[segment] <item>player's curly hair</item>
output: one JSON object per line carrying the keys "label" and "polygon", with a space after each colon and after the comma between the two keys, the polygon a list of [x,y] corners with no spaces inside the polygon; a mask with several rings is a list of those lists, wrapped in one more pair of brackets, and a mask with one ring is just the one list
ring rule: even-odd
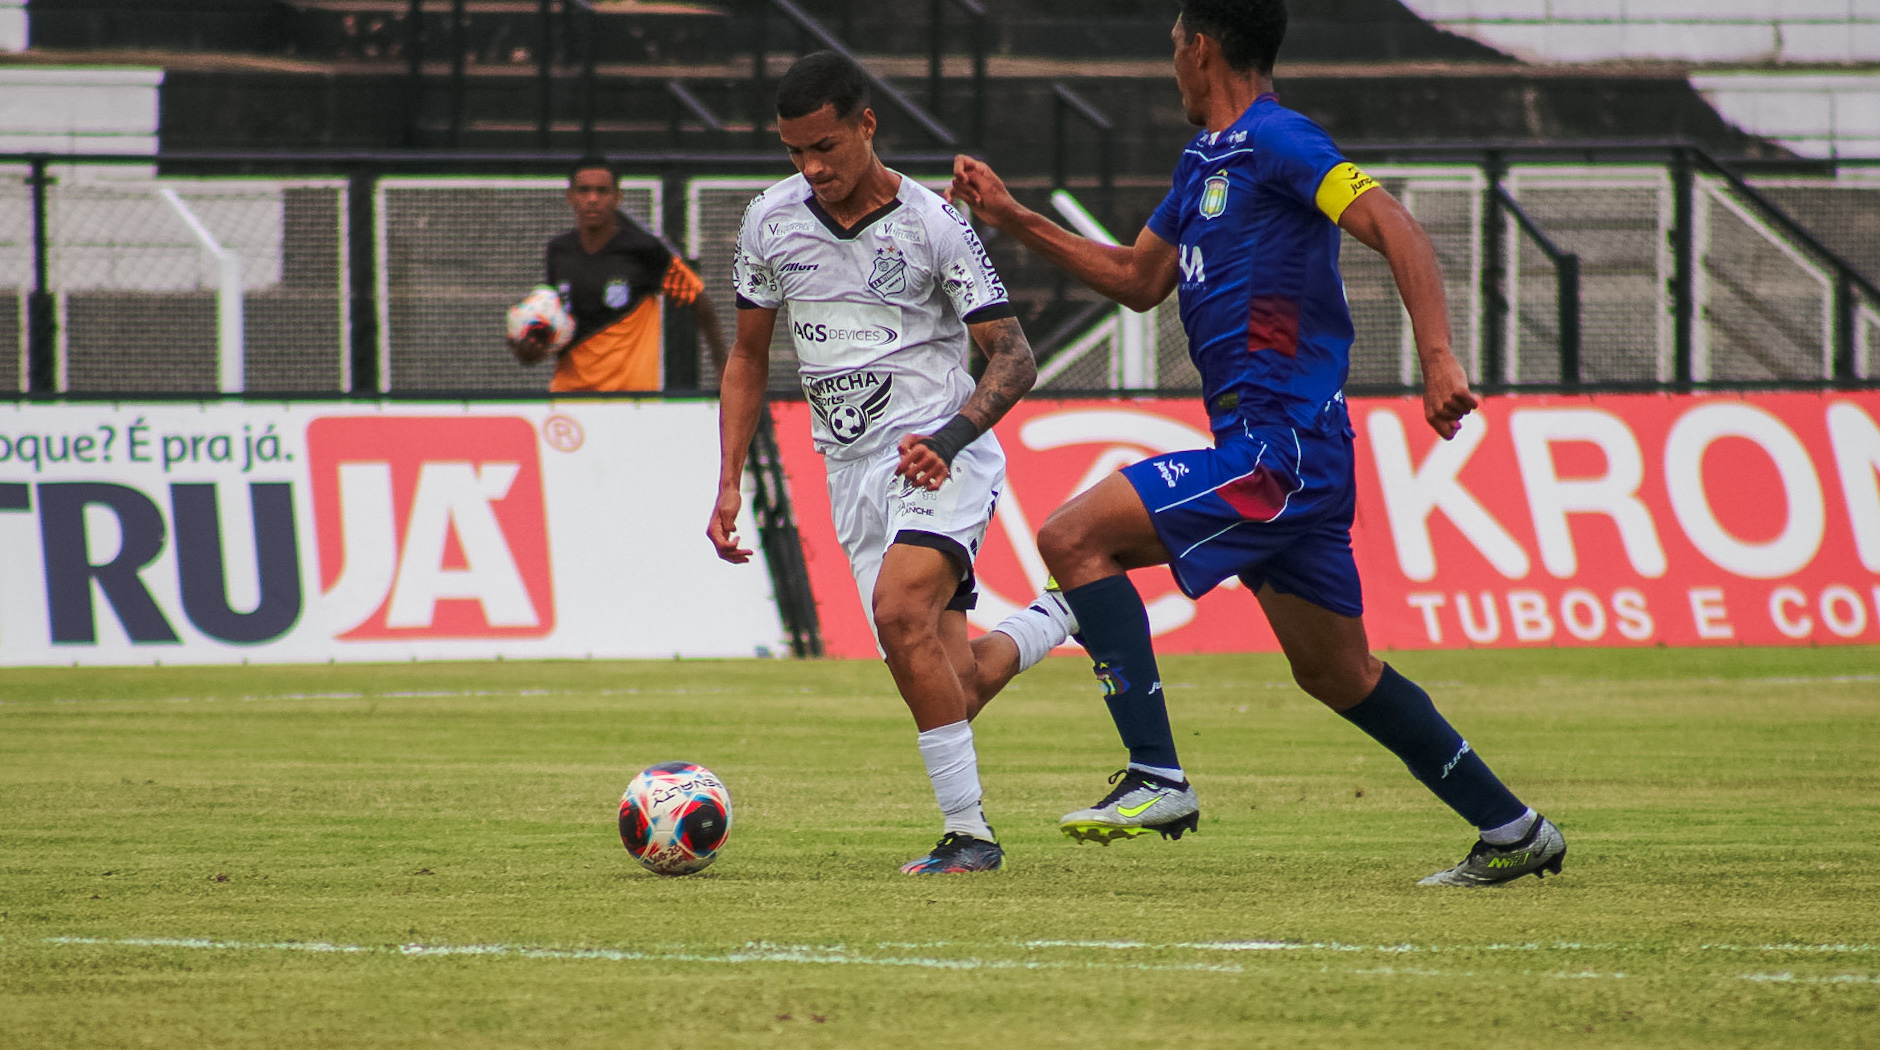
{"label": "player's curly hair", "polygon": [[1264,74],[1271,73],[1287,28],[1287,12],[1284,0],[1180,0],[1180,20],[1188,36],[1198,33],[1211,37],[1219,43],[1229,67],[1238,72],[1253,71]]}
{"label": "player's curly hair", "polygon": [[603,155],[596,153],[589,153],[584,155],[567,168],[566,173],[570,186],[581,172],[592,170],[602,170],[608,173],[612,183],[617,184],[622,176],[623,172],[620,166]]}
{"label": "player's curly hair", "polygon": [[836,117],[845,121],[854,119],[870,104],[871,94],[869,80],[864,70],[853,60],[834,51],[824,50],[805,55],[792,65],[779,83],[777,97],[777,115],[783,119],[797,119],[818,111],[825,105],[833,105]]}

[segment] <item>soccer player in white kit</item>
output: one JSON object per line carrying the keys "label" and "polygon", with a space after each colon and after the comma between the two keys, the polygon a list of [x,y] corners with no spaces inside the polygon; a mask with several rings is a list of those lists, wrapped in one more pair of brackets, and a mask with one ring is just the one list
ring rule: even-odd
{"label": "soccer player in white kit", "polygon": [[[1077,628],[1054,590],[969,643],[965,613],[975,601],[973,563],[1004,483],[1005,456],[990,428],[1031,388],[1037,374],[1032,352],[985,249],[964,218],[937,195],[882,165],[871,144],[876,125],[865,72],[844,56],[822,51],[798,60],[778,85],[778,132],[799,172],[757,196],[745,213],[734,263],[738,311],[737,336],[721,384],[721,469],[718,499],[707,532],[722,559],[742,563],[751,557],[734,532],[746,454],[763,408],[774,324],[786,303],[804,391],[814,411],[813,439],[825,459],[833,520],[889,670],[920,731],[919,747],[944,817],[943,836],[931,851],[901,867],[909,875],[994,870],[1002,866],[1003,852],[985,818],[970,720],[1013,675],[1037,662]],[[969,334],[989,362],[977,384],[966,369]]]}

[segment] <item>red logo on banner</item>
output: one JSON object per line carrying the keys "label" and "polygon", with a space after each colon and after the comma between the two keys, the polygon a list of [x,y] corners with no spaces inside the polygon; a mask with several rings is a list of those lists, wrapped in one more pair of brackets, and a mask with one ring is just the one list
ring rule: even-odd
{"label": "red logo on banner", "polygon": [[[1101,401],[1027,401],[1014,408],[997,427],[1008,458],[1007,483],[976,563],[980,600],[968,619],[977,628],[987,630],[1038,594],[1048,573],[1034,543],[1037,529],[1056,507],[1121,467],[1160,453],[1208,445],[1212,441],[1198,400]],[[821,458],[810,448],[808,409],[797,402],[773,405],[827,652],[857,659],[877,654],[848,567],[830,522]],[[1164,568],[1131,573],[1143,599],[1160,649],[1170,652],[1276,650],[1278,645],[1254,601],[1234,579],[1195,603],[1181,594]]]}
{"label": "red logo on banner", "polygon": [[[1419,402],[1394,399],[1352,400],[1359,499],[1352,546],[1365,586],[1366,626],[1374,648],[1845,643],[1880,639],[1880,397],[1863,393],[1722,396],[1491,397],[1452,442],[1441,442],[1424,424]],[[1056,506],[1117,468],[1160,452],[1211,444],[1197,398],[1135,401],[1025,401],[997,427],[1008,458],[1008,484],[978,564],[982,600],[971,621],[983,630],[1033,595],[1045,576],[1034,543],[1036,529]],[[778,405],[781,439],[830,653],[860,657],[876,653],[830,523],[820,461],[809,448],[807,409]],[[1232,581],[1195,603],[1175,591],[1165,569],[1134,572],[1162,652],[1259,651],[1277,648],[1257,604]]]}
{"label": "red logo on banner", "polygon": [[1851,643],[1880,639],[1880,396],[1853,393],[1820,395],[1515,397],[1489,399],[1453,442],[1438,442],[1422,423],[1420,407],[1404,401],[1354,402],[1361,512],[1372,516],[1353,538],[1367,586],[1367,626],[1375,643],[1405,647]]}
{"label": "red logo on banner", "polygon": [[534,426],[520,417],[365,417],[318,418],[307,429],[324,613],[342,640],[445,639],[546,636],[555,626],[542,478]]}

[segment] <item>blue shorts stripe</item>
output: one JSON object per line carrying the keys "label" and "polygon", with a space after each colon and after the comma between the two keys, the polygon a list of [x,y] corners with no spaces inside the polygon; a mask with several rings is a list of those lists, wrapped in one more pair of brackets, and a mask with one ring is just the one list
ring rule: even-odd
{"label": "blue shorts stripe", "polygon": [[1179,558],[1186,558],[1196,550],[1205,545],[1210,541],[1248,522],[1244,521],[1240,521],[1228,525],[1217,532],[1196,542],[1177,556]]}
{"label": "blue shorts stripe", "polygon": [[[1138,493],[1165,548],[1171,553],[1170,569],[1180,590],[1197,599],[1228,578],[1239,577],[1255,590],[1264,584],[1346,616],[1362,615],[1362,591],[1349,543],[1355,500],[1351,439],[1343,434],[1300,434],[1286,427],[1228,435],[1213,448],[1167,453],[1124,468],[1123,473]],[[1298,453],[1292,465],[1272,462],[1268,451],[1289,436]]]}

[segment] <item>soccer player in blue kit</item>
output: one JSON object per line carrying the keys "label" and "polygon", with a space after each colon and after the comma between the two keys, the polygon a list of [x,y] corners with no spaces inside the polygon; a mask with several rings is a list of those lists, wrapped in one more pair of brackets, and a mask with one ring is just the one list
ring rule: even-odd
{"label": "soccer player in blue kit", "polygon": [[1038,533],[1039,550],[1074,613],[1130,759],[1105,798],[1062,819],[1073,839],[1103,842],[1153,831],[1176,837],[1198,824],[1199,802],[1178,761],[1143,603],[1126,572],[1165,563],[1191,599],[1236,576],[1257,596],[1301,688],[1394,752],[1417,779],[1479,830],[1479,840],[1463,862],[1421,880],[1426,885],[1482,886],[1560,870],[1567,846],[1558,828],[1511,793],[1415,684],[1370,653],[1350,537],[1355,501],[1352,431],[1343,394],[1353,330],[1337,264],[1342,229],[1387,258],[1412,324],[1423,375],[1425,420],[1444,439],[1451,438],[1477,402],[1452,351],[1441,274],[1429,239],[1401,204],[1341,155],[1323,128],[1278,102],[1270,75],[1287,24],[1284,0],[1185,0],[1172,31],[1176,79],[1187,120],[1204,128],[1182,153],[1168,195],[1131,246],[1105,246],[1077,236],[1014,201],[994,171],[970,157],[957,158],[952,193],[979,216],[1122,305],[1145,311],[1179,286],[1181,318],[1202,383],[1215,447],[1156,456],[1110,476],[1056,510]]}

